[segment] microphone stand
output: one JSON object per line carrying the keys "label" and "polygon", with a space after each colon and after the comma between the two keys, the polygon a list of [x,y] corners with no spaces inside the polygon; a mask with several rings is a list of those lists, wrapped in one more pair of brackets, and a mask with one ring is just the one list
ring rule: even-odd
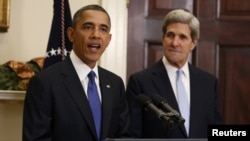
{"label": "microphone stand", "polygon": [[[171,112],[166,112],[168,113],[162,112],[158,112],[157,114],[159,119],[162,120],[166,128],[165,129],[167,137],[169,136],[173,129],[174,129],[175,125],[174,123],[175,123],[172,117],[175,115]],[[144,110],[147,111],[150,109],[148,107],[144,107]]]}
{"label": "microphone stand", "polygon": [[175,113],[171,112],[167,112],[165,115],[170,119],[168,121],[170,122],[165,122],[166,126],[166,131],[165,129],[167,137],[169,137],[169,136],[173,130],[175,128],[180,127],[183,123],[184,125],[185,120],[184,119],[180,119]]}

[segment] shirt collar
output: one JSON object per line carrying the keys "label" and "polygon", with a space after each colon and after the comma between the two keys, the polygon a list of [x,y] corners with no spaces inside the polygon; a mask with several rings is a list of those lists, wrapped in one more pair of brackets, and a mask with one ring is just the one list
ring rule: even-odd
{"label": "shirt collar", "polygon": [[95,72],[97,79],[99,78],[98,69],[97,65],[94,65],[96,66],[92,69],[89,67],[82,61],[80,59],[75,53],[74,50],[72,50],[70,56],[71,59],[74,67],[75,68],[78,75],[81,81],[85,79],[90,71],[93,70]]}
{"label": "shirt collar", "polygon": [[[170,75],[174,75],[175,76],[176,75],[176,71],[179,69],[175,67],[171,65],[168,61],[164,55],[162,59],[162,60],[166,70],[167,70],[168,74]],[[189,73],[188,64],[188,60],[182,68],[179,68],[182,69],[183,73],[185,77],[189,78]]]}

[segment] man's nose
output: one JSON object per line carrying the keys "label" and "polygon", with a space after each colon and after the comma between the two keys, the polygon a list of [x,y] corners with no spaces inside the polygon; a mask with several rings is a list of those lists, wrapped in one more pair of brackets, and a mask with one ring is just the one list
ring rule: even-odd
{"label": "man's nose", "polygon": [[93,36],[91,37],[99,38],[101,36],[100,32],[98,28],[94,28],[91,35]]}
{"label": "man's nose", "polygon": [[172,44],[175,46],[179,44],[179,38],[178,37],[174,37],[172,41]]}

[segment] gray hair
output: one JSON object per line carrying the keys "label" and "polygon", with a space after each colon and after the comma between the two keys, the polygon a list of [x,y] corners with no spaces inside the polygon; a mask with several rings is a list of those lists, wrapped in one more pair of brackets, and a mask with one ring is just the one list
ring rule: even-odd
{"label": "gray hair", "polygon": [[188,24],[191,31],[191,37],[194,41],[195,40],[199,39],[200,35],[200,24],[197,18],[191,13],[182,9],[177,9],[170,12],[165,16],[162,28],[163,36],[166,33],[167,27],[169,24],[174,23],[183,23]]}

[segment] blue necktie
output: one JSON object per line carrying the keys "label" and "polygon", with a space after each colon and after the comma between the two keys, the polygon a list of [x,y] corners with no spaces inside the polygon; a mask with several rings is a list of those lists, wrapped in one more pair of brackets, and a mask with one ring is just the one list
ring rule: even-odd
{"label": "blue necktie", "polygon": [[91,71],[88,75],[89,80],[88,85],[88,98],[94,120],[96,131],[98,138],[98,140],[100,140],[101,124],[101,104],[98,93],[97,87],[95,81],[95,72]]}
{"label": "blue necktie", "polygon": [[189,132],[189,118],[190,114],[189,110],[190,110],[188,101],[187,94],[184,87],[182,80],[182,72],[183,74],[182,70],[177,70],[177,87],[178,103],[181,114],[185,119],[185,123],[184,123],[186,130],[188,136]]}

